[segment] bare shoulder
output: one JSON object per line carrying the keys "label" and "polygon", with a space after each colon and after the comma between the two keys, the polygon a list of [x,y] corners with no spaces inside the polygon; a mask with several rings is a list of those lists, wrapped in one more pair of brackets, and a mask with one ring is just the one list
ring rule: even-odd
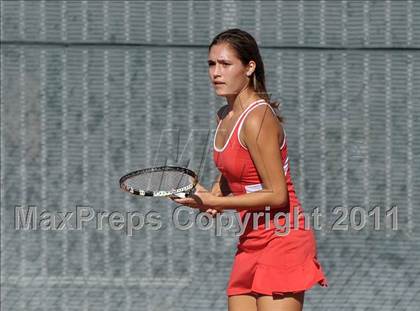
{"label": "bare shoulder", "polygon": [[244,127],[245,141],[247,136],[250,138],[266,134],[269,134],[269,136],[273,136],[272,133],[280,139],[278,140],[282,142],[284,133],[282,124],[277,117],[274,111],[267,105],[263,105],[256,107],[249,113],[245,119],[243,125]]}
{"label": "bare shoulder", "polygon": [[256,107],[249,113],[244,121],[244,126],[250,129],[261,128],[262,126],[267,127],[271,127],[275,128],[281,132],[283,128],[281,123],[278,119],[274,111],[267,105],[261,105]]}

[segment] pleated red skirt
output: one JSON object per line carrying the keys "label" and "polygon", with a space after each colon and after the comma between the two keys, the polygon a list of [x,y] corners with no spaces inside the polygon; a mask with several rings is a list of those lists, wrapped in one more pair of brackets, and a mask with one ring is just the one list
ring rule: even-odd
{"label": "pleated red skirt", "polygon": [[320,265],[317,259],[316,250],[316,242],[313,229],[291,229],[287,235],[274,237],[266,244],[258,248],[247,249],[239,244],[234,260],[230,277],[226,291],[228,296],[243,294],[281,295],[287,293],[305,291],[318,284],[324,287],[328,287],[328,282]]}

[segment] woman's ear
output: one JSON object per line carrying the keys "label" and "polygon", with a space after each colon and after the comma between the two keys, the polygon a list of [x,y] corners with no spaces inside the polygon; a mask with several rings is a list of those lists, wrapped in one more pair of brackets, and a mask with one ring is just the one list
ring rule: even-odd
{"label": "woman's ear", "polygon": [[256,68],[256,63],[254,61],[250,61],[248,65],[247,77],[248,76],[249,78],[254,72]]}

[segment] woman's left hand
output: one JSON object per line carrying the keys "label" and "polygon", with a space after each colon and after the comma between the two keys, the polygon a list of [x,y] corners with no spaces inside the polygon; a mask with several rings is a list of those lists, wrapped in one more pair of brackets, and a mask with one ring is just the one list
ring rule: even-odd
{"label": "woman's left hand", "polygon": [[205,209],[215,209],[217,197],[214,195],[209,191],[199,184],[197,184],[195,193],[190,196],[186,198],[172,198],[173,200],[174,201],[178,203],[192,208]]}

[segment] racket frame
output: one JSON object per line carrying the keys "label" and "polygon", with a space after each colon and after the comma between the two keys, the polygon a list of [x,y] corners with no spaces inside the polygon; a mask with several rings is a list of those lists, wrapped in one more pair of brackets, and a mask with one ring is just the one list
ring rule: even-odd
{"label": "racket frame", "polygon": [[[186,196],[191,192],[193,192],[198,182],[198,177],[196,173],[188,168],[176,166],[161,166],[157,167],[152,167],[134,171],[127,174],[121,177],[119,181],[120,187],[121,189],[134,195],[149,197],[166,197],[176,195],[180,193],[181,197]],[[135,189],[126,185],[124,182],[134,176],[136,176],[147,173],[156,172],[163,172],[165,171],[176,171],[184,173],[188,175],[192,178],[192,184],[176,189],[169,191],[159,191],[145,190]]]}

